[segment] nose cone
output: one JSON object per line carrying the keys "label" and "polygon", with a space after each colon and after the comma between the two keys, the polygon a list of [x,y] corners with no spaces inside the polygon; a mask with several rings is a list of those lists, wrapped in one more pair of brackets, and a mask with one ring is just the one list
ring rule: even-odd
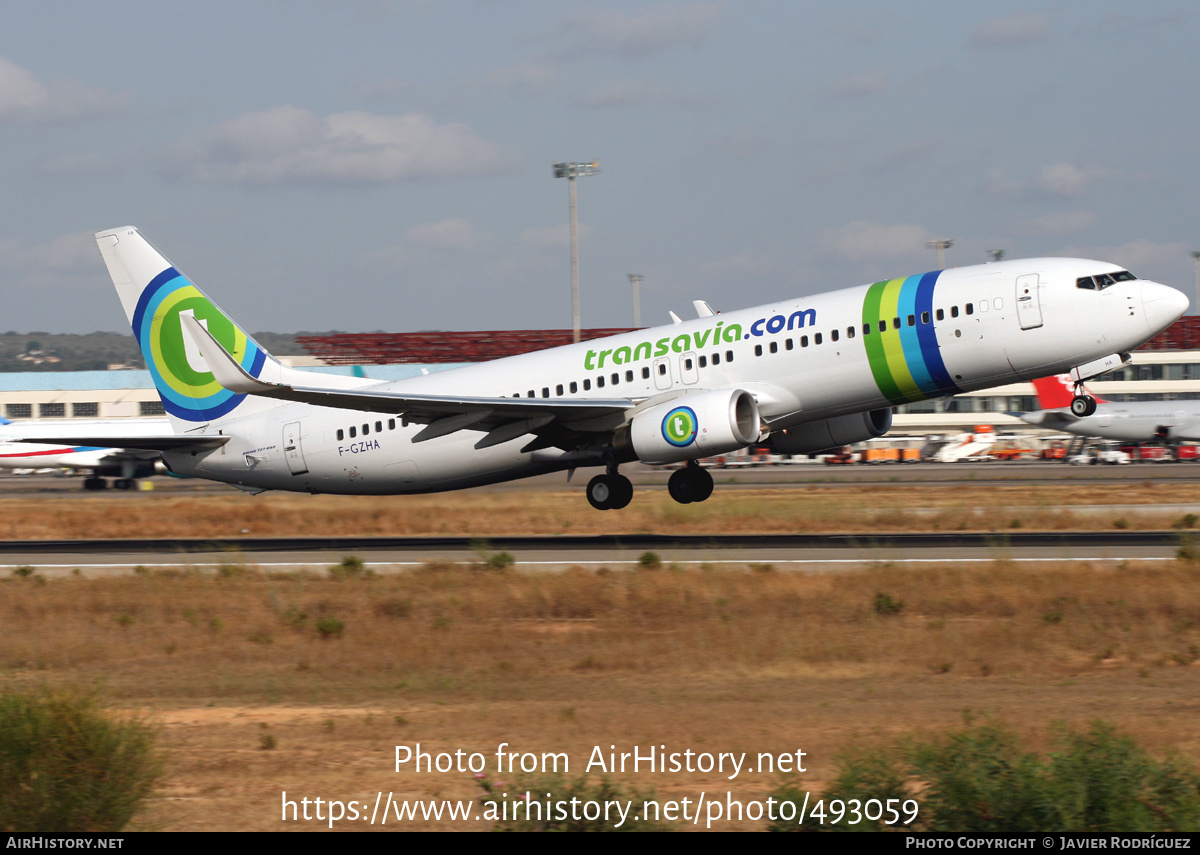
{"label": "nose cone", "polygon": [[1185,294],[1174,288],[1154,282],[1143,282],[1141,290],[1146,320],[1153,334],[1157,334],[1168,327],[1182,316],[1189,307],[1189,299]]}

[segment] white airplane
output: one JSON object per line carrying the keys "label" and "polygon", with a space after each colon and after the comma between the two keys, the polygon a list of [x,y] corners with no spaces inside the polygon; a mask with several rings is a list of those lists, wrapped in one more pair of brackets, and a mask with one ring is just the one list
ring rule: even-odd
{"label": "white airplane", "polygon": [[1108,402],[1096,397],[1097,405],[1093,414],[1085,416],[1075,415],[1072,405],[1073,396],[1071,379],[1065,374],[1033,380],[1041,411],[1011,414],[1033,425],[1056,431],[1063,431],[1083,436],[1111,439],[1129,442],[1177,441],[1200,441],[1200,401],[1164,401]]}
{"label": "white airplane", "polygon": [[[132,435],[158,436],[171,430],[171,423],[165,418],[101,420],[86,419],[72,420],[68,423],[51,420],[37,420],[14,422],[0,418],[0,470],[59,468],[89,470],[91,474],[82,482],[85,490],[105,489],[109,484],[105,477],[116,477],[112,485],[118,489],[131,490],[137,488],[137,479],[149,477],[161,468],[161,457],[157,452],[135,448],[114,447],[105,437],[128,437]],[[53,439],[48,443],[37,443],[39,437],[58,437],[65,429],[87,433],[100,444],[64,443]]]}
{"label": "white airplane", "polygon": [[[160,450],[173,473],[226,482],[253,492],[271,489],[344,494],[391,494],[445,491],[587,466],[606,467],[587,485],[587,499],[599,510],[622,508],[632,499],[633,486],[617,469],[623,462],[688,463],[672,475],[667,490],[677,502],[703,501],[712,493],[712,478],[696,461],[768,439],[781,453],[809,453],[882,435],[890,428],[892,405],[996,386],[1073,368],[1083,380],[1124,361],[1124,354],[1172,324],[1188,307],[1184,294],[1098,261],[1048,258],[1005,262],[926,273],[546,350],[395,382],[320,375],[284,366],[270,356],[131,226],[97,233],[100,248],[174,429],[174,434],[111,443]],[[1112,276],[1112,287],[1083,289],[1079,280]]]}

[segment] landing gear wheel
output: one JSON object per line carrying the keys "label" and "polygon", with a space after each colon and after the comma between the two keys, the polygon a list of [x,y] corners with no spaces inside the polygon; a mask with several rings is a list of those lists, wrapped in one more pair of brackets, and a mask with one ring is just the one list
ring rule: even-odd
{"label": "landing gear wheel", "polygon": [[92,476],[85,479],[83,483],[83,489],[91,491],[98,490],[102,490],[108,488],[108,483],[104,478]]}
{"label": "landing gear wheel", "polygon": [[621,509],[627,506],[631,502],[634,492],[632,483],[627,477],[620,475],[613,476],[617,480],[619,489],[610,509]]}
{"label": "landing gear wheel", "polygon": [[685,468],[677,471],[672,474],[668,482],[668,491],[672,499],[679,503],[684,504],[703,501],[710,497],[713,491],[713,481],[711,476],[708,472],[697,465],[690,464]]}
{"label": "landing gear wheel", "polygon": [[633,486],[627,477],[617,474],[603,474],[593,477],[587,487],[587,497],[590,504],[595,508],[599,510],[620,509],[625,507],[630,503],[633,493]]}
{"label": "landing gear wheel", "polygon": [[135,490],[137,487],[137,482],[133,479],[121,478],[113,482],[113,486],[115,489],[128,491],[129,490]]}
{"label": "landing gear wheel", "polygon": [[1077,417],[1082,418],[1093,415],[1096,411],[1097,407],[1097,403],[1095,399],[1088,395],[1077,395],[1072,400],[1070,408],[1073,415]]}

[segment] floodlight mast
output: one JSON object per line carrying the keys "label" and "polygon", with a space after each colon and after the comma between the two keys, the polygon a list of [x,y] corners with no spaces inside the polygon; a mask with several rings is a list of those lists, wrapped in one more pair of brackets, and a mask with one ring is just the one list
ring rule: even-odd
{"label": "floodlight mast", "polygon": [[640,285],[643,279],[642,274],[628,274],[628,279],[631,281],[633,306],[633,324],[635,328],[641,328],[640,297]]}
{"label": "floodlight mast", "polygon": [[945,250],[951,247],[954,243],[956,239],[944,239],[940,240],[926,240],[925,247],[931,249],[936,249],[938,254],[938,269],[945,269]]}
{"label": "floodlight mast", "polygon": [[1195,277],[1194,294],[1194,299],[1191,307],[1193,312],[1198,310],[1200,302],[1200,251],[1192,251],[1191,254],[1194,260],[1194,273]]}
{"label": "floodlight mast", "polygon": [[578,274],[578,252],[575,178],[599,173],[598,161],[588,163],[553,163],[554,178],[568,178],[569,192],[569,209],[571,260],[573,341],[577,343],[581,341],[580,304]]}

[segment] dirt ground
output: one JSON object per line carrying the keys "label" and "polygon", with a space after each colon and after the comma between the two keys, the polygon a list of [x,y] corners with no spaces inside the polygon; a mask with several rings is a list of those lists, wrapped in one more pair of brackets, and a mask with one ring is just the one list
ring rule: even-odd
{"label": "dirt ground", "polygon": [[[329,829],[330,800],[336,801],[334,830],[490,829],[479,799],[491,785],[503,808],[529,787],[534,802],[568,784],[498,767],[497,751],[537,767],[557,753],[568,778],[610,779],[641,807],[647,798],[673,804],[681,829],[763,829],[755,808],[788,777],[817,799],[845,750],[952,732],[973,722],[996,721],[1017,731],[1031,750],[1049,749],[1056,725],[1110,721],[1155,754],[1200,762],[1200,568],[1193,559],[1116,567],[1071,564],[877,567],[837,574],[784,573],[771,568],[647,567],[632,572],[543,574],[433,567],[395,576],[270,575],[232,564],[215,577],[166,572],[111,579],[0,579],[0,688],[72,687],[96,691],[114,712],[141,714],[158,730],[168,769],[159,792],[135,822],[140,829],[225,831]],[[456,500],[429,497],[371,505],[319,499],[308,507],[317,530],[405,533],[439,527],[483,535],[508,522],[518,532],[580,531],[612,517],[566,506],[555,494],[509,494]],[[808,490],[733,497],[694,525],[775,530],[808,514],[821,529],[844,518],[932,505],[931,492],[876,485],[861,492]],[[264,502],[238,496],[129,510],[124,499],[79,502],[117,530],[194,525],[215,532],[250,526],[254,534],[293,533],[295,496]],[[946,521],[965,518],[975,503],[1028,504],[1028,528],[1053,504],[1105,499],[1066,485],[1062,490],[958,491]],[[29,503],[7,516],[24,535],[83,530],[71,504]],[[692,510],[649,503],[636,528],[691,521]],[[620,768],[620,754],[647,753],[674,755],[683,768]],[[471,819],[423,818],[419,809],[447,799],[471,804]],[[1120,493],[1122,502],[1188,501],[1147,482]],[[804,772],[757,769],[765,755],[794,763],[800,751]],[[419,746],[442,771],[401,763]],[[397,801],[418,811],[413,819],[397,819]]]}

